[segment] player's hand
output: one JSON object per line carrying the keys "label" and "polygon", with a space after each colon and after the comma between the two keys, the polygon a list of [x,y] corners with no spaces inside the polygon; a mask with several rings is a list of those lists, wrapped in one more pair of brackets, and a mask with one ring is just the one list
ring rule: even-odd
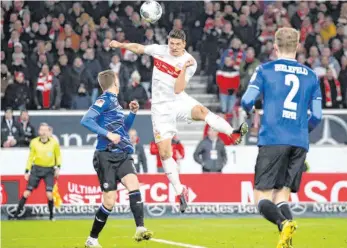
{"label": "player's hand", "polygon": [[29,179],[30,174],[29,173],[25,173],[24,177],[27,182]]}
{"label": "player's hand", "polygon": [[131,101],[129,105],[130,109],[133,113],[136,113],[138,111],[139,107],[139,105],[137,101]]}
{"label": "player's hand", "polygon": [[58,168],[56,168],[54,172],[54,175],[57,179],[59,177],[60,173],[60,169]]}
{"label": "player's hand", "polygon": [[109,45],[111,49],[112,48],[120,48],[122,44],[122,43],[119,42],[115,40],[112,40]]}
{"label": "player's hand", "polygon": [[109,132],[108,132],[107,137],[107,138],[113,142],[114,144],[118,144],[120,142],[121,138],[122,137],[118,134],[113,133]]}
{"label": "player's hand", "polygon": [[190,59],[189,60],[185,62],[184,67],[187,68],[193,65],[194,65],[194,61],[192,58]]}

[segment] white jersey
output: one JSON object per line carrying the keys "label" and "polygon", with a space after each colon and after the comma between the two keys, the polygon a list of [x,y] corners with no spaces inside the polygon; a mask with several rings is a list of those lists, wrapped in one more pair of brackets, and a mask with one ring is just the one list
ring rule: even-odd
{"label": "white jersey", "polygon": [[174,101],[180,96],[174,93],[174,87],[176,80],[179,75],[184,64],[190,59],[194,59],[194,64],[186,69],[185,79],[187,83],[194,74],[197,68],[197,63],[193,57],[186,51],[181,57],[177,57],[170,55],[168,45],[163,45],[154,44],[152,45],[145,46],[145,53],[153,57],[154,59],[154,65],[152,79],[152,103],[169,102]]}

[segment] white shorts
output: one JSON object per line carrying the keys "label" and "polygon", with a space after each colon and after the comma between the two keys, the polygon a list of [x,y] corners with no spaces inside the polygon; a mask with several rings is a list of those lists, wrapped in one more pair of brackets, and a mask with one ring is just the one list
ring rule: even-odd
{"label": "white shorts", "polygon": [[157,143],[166,139],[172,138],[176,135],[177,131],[177,120],[187,121],[188,123],[192,121],[191,113],[194,106],[200,105],[202,104],[184,92],[177,96],[175,101],[156,103],[152,104],[151,110],[153,130],[153,133],[156,144]]}

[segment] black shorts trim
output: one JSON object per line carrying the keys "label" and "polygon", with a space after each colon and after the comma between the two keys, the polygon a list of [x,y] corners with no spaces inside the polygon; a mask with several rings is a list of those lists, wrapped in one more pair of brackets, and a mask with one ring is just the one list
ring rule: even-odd
{"label": "black shorts trim", "polygon": [[305,161],[307,152],[304,148],[291,146],[279,146],[260,146],[255,168],[255,174],[254,181],[255,189],[260,190],[282,189],[284,187],[290,188],[292,192],[297,192],[300,187],[302,175],[305,170]]}
{"label": "black shorts trim", "polygon": [[113,191],[117,190],[117,185],[121,180],[125,176],[129,174],[137,174],[136,169],[134,165],[132,157],[126,153],[115,153],[108,151],[95,151],[93,161],[93,165],[98,177],[101,189],[105,192]]}

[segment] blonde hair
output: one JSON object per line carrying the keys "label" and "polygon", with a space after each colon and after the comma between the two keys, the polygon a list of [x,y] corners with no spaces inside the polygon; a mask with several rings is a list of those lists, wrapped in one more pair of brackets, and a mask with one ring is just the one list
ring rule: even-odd
{"label": "blonde hair", "polygon": [[119,87],[118,77],[117,76],[115,72],[111,70],[107,70],[100,72],[98,75],[98,80],[99,84],[103,91],[107,90],[116,83],[116,86]]}
{"label": "blonde hair", "polygon": [[295,53],[297,49],[298,43],[299,45],[300,34],[296,29],[292,28],[285,27],[277,30],[275,34],[275,43],[277,46],[280,53]]}

